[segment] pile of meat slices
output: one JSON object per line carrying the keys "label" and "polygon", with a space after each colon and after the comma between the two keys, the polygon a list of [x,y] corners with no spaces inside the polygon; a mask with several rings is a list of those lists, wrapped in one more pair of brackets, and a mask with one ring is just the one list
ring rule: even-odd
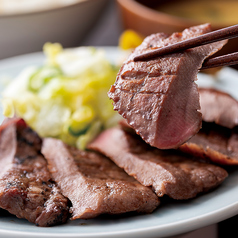
{"label": "pile of meat slices", "polygon": [[210,31],[208,24],[187,29],[182,33],[176,33],[169,37],[164,34],[158,34],[148,37],[132,54],[122,67],[115,83],[108,94],[114,101],[114,108],[126,118],[116,127],[105,130],[93,141],[88,146],[87,151],[82,151],[67,145],[58,139],[50,138],[41,139],[22,119],[15,118],[5,120],[0,129],[0,208],[5,209],[20,218],[24,218],[40,226],[51,226],[63,223],[69,219],[89,219],[105,213],[110,214],[118,214],[130,212],[151,213],[160,205],[160,198],[165,196],[175,199],[191,199],[220,185],[228,175],[223,165],[238,166],[238,102],[227,94],[213,89],[198,89],[194,82],[197,72],[205,58],[220,49],[225,42],[217,43],[184,52],[162,57],[145,62],[133,62],[133,57],[137,54]]}

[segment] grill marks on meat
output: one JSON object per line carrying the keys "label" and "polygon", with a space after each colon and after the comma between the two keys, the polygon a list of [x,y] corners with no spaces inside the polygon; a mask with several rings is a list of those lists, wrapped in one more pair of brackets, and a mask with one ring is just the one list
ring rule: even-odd
{"label": "grill marks on meat", "polygon": [[229,94],[213,89],[200,88],[199,91],[200,97],[201,111],[203,120],[207,122],[214,122],[217,124],[231,129],[238,125],[238,101],[231,97]]}
{"label": "grill marks on meat", "polygon": [[193,137],[187,142],[178,148],[182,151],[198,157],[208,159],[216,163],[224,165],[238,165],[238,128],[230,129],[217,125],[214,123],[207,123],[203,122],[203,128]]}
{"label": "grill marks on meat", "polygon": [[0,164],[1,168],[0,175],[0,207],[7,210],[19,218],[24,218],[40,226],[50,226],[66,222],[69,212],[68,203],[68,199],[63,196],[57,186],[52,180],[48,170],[46,161],[40,153],[41,144],[41,140],[31,129],[27,127],[22,120],[12,120],[5,122],[8,124],[1,127],[0,144]]}
{"label": "grill marks on meat", "polygon": [[173,148],[177,147],[186,141],[192,136],[198,132],[201,127],[202,117],[200,111],[199,97],[197,85],[193,82],[197,80],[197,73],[205,58],[211,55],[220,49],[224,45],[226,41],[211,44],[194,48],[181,53],[177,53],[168,55],[145,62],[141,61],[137,62],[132,61],[135,55],[145,52],[197,36],[211,31],[210,25],[205,24],[198,26],[189,28],[180,33],[175,33],[169,37],[164,34],[155,34],[148,37],[143,42],[130,56],[120,69],[115,83],[111,88],[108,94],[110,98],[114,101],[114,110],[117,110],[146,142],[153,146],[163,149]]}
{"label": "grill marks on meat", "polygon": [[134,177],[142,184],[146,186],[151,186],[158,196],[161,197],[166,194],[174,199],[188,199],[194,197],[199,193],[204,192],[219,185],[227,176],[227,172],[223,169],[217,166],[192,160],[191,158],[184,154],[179,153],[177,150],[161,150],[151,147],[138,137],[122,130],[118,128],[113,128],[107,130],[102,133],[89,145],[89,149],[95,150],[100,152],[112,159],[118,166],[122,168],[130,175]]}
{"label": "grill marks on meat", "polygon": [[140,184],[133,178],[127,175],[123,170],[119,168],[107,158],[94,152],[90,152],[80,151],[74,148],[67,146],[60,140],[50,138],[46,138],[43,142],[42,152],[48,161],[50,171],[54,179],[59,185],[64,195],[69,198],[72,203],[72,219],[82,218],[83,219],[93,218],[103,213],[116,214],[134,211],[146,213],[152,212],[159,204],[158,198],[150,188],[145,187]]}
{"label": "grill marks on meat", "polygon": [[179,148],[181,151],[203,158],[208,159],[216,163],[224,165],[238,165],[238,126],[237,128],[238,120],[238,102],[233,98],[229,95],[223,92],[214,89],[210,89],[200,88],[199,91],[200,95],[201,109],[203,120],[203,125],[201,130],[193,137]]}

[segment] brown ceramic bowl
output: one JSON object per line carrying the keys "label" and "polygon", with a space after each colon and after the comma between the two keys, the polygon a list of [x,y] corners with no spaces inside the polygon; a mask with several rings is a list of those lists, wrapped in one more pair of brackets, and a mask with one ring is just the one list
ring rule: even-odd
{"label": "brown ceramic bowl", "polygon": [[[179,32],[186,28],[194,25],[198,25],[207,22],[201,22],[191,19],[176,16],[167,14],[162,12],[155,9],[155,5],[157,7],[165,1],[173,3],[174,0],[121,0],[117,0],[122,19],[123,24],[125,29],[132,29],[145,36],[149,35],[153,33],[161,32],[165,32],[170,34],[174,32]],[[238,38],[236,39],[229,40],[228,44],[218,53],[223,54],[238,51]],[[228,26],[228,25],[221,23],[217,24],[213,23],[212,26],[213,30],[219,29]]]}

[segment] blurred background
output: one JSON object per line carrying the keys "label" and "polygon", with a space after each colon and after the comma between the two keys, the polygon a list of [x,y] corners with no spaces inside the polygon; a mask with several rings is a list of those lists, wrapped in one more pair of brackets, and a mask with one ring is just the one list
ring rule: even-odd
{"label": "blurred background", "polygon": [[[118,39],[124,29],[132,29],[144,36],[161,31],[168,33],[182,30],[187,27],[198,24],[208,22],[212,23],[213,30],[238,23],[238,13],[237,15],[238,4],[238,0],[136,0],[34,0],[0,0],[0,30],[1,34],[0,41],[0,59],[32,52],[41,51],[44,43],[48,41],[61,43],[65,47],[73,47],[83,45],[106,46],[114,46],[118,45]],[[238,39],[231,40],[221,53],[238,50]]]}
{"label": "blurred background", "polygon": [[[238,0],[140,0],[136,1],[130,0],[0,0],[0,59],[33,52],[41,51],[45,42],[60,42],[64,47],[91,46],[117,46],[119,37],[125,29],[132,29],[144,36],[161,31],[169,33],[176,31],[180,31],[187,27],[197,24],[211,22],[214,30],[220,28],[238,23]],[[218,237],[237,237],[235,226],[238,222],[238,217],[236,216],[218,224]],[[238,39],[230,40],[229,43],[220,54],[238,50]]]}
{"label": "blurred background", "polygon": [[0,30],[1,34],[0,41],[0,59],[27,53],[41,51],[45,42],[59,42],[65,47],[74,47],[82,45],[92,45],[96,46],[109,45],[117,45],[119,36],[122,30],[117,10],[116,1],[112,0],[0,0]]}

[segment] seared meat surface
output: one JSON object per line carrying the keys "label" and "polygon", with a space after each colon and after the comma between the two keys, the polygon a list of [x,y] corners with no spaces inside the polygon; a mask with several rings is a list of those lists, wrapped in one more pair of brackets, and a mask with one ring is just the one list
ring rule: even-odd
{"label": "seared meat surface", "polygon": [[42,152],[45,156],[48,162],[50,170],[54,179],[59,185],[64,195],[69,198],[72,204],[71,213],[72,211],[72,219],[82,218],[83,219],[93,218],[104,213],[113,214],[117,214],[134,211],[145,213],[151,213],[159,204],[158,198],[152,189],[141,185],[132,177],[128,176],[123,170],[118,167],[107,158],[95,152],[91,152],[81,151],[75,148],[69,147],[59,140],[51,138],[46,138],[43,142]]}
{"label": "seared meat surface", "polygon": [[127,121],[130,126],[148,143],[152,146],[162,149],[174,148],[178,147],[198,132],[201,127],[202,117],[200,111],[199,97],[197,85],[193,82],[197,80],[198,69],[202,66],[203,60],[218,51],[227,41],[223,41],[190,49],[180,53],[170,54],[147,61],[142,61],[134,62],[133,59],[136,55],[158,48],[207,33],[212,30],[209,24],[203,25],[197,26],[185,30],[181,33],[175,33],[170,36],[162,33],[152,35],[146,38],[142,44],[133,52],[122,66],[118,74],[116,81],[109,91],[108,95],[114,102],[114,110],[117,110]]}
{"label": "seared meat surface", "polygon": [[238,125],[238,101],[233,98],[228,94],[214,89],[200,88],[199,91],[202,117],[203,121],[208,122],[214,122],[217,124],[231,129]]}
{"label": "seared meat surface", "polygon": [[200,162],[192,159],[192,157],[175,150],[161,150],[152,147],[145,143],[140,137],[135,134],[134,135],[118,128],[112,128],[103,132],[89,145],[89,149],[98,151],[112,159],[118,166],[122,168],[130,175],[134,177],[142,184],[146,186],[151,186],[159,197],[161,197],[166,194],[172,198],[177,199],[188,199],[194,197],[199,193],[204,192],[219,185],[228,175],[224,169],[214,165]]}
{"label": "seared meat surface", "polygon": [[203,121],[202,129],[193,137],[185,143],[178,148],[182,151],[203,158],[208,159],[216,163],[224,165],[238,165],[238,131],[237,127],[238,123],[238,102],[228,94],[214,89],[203,88],[199,88],[200,99],[201,105],[201,109]]}
{"label": "seared meat surface", "polygon": [[203,122],[203,127],[194,137],[178,148],[182,151],[201,158],[208,159],[216,163],[224,165],[238,165],[238,128],[230,129],[220,126],[219,126],[214,123],[207,123]]}
{"label": "seared meat surface", "polygon": [[43,156],[40,154],[41,140],[35,132],[34,132],[21,120],[12,119],[4,123],[0,129],[0,183],[0,207],[6,210],[20,218],[24,218],[40,226],[52,226],[66,222],[69,214],[68,199],[63,196],[56,184],[52,180],[49,172],[47,168],[47,163]]}

